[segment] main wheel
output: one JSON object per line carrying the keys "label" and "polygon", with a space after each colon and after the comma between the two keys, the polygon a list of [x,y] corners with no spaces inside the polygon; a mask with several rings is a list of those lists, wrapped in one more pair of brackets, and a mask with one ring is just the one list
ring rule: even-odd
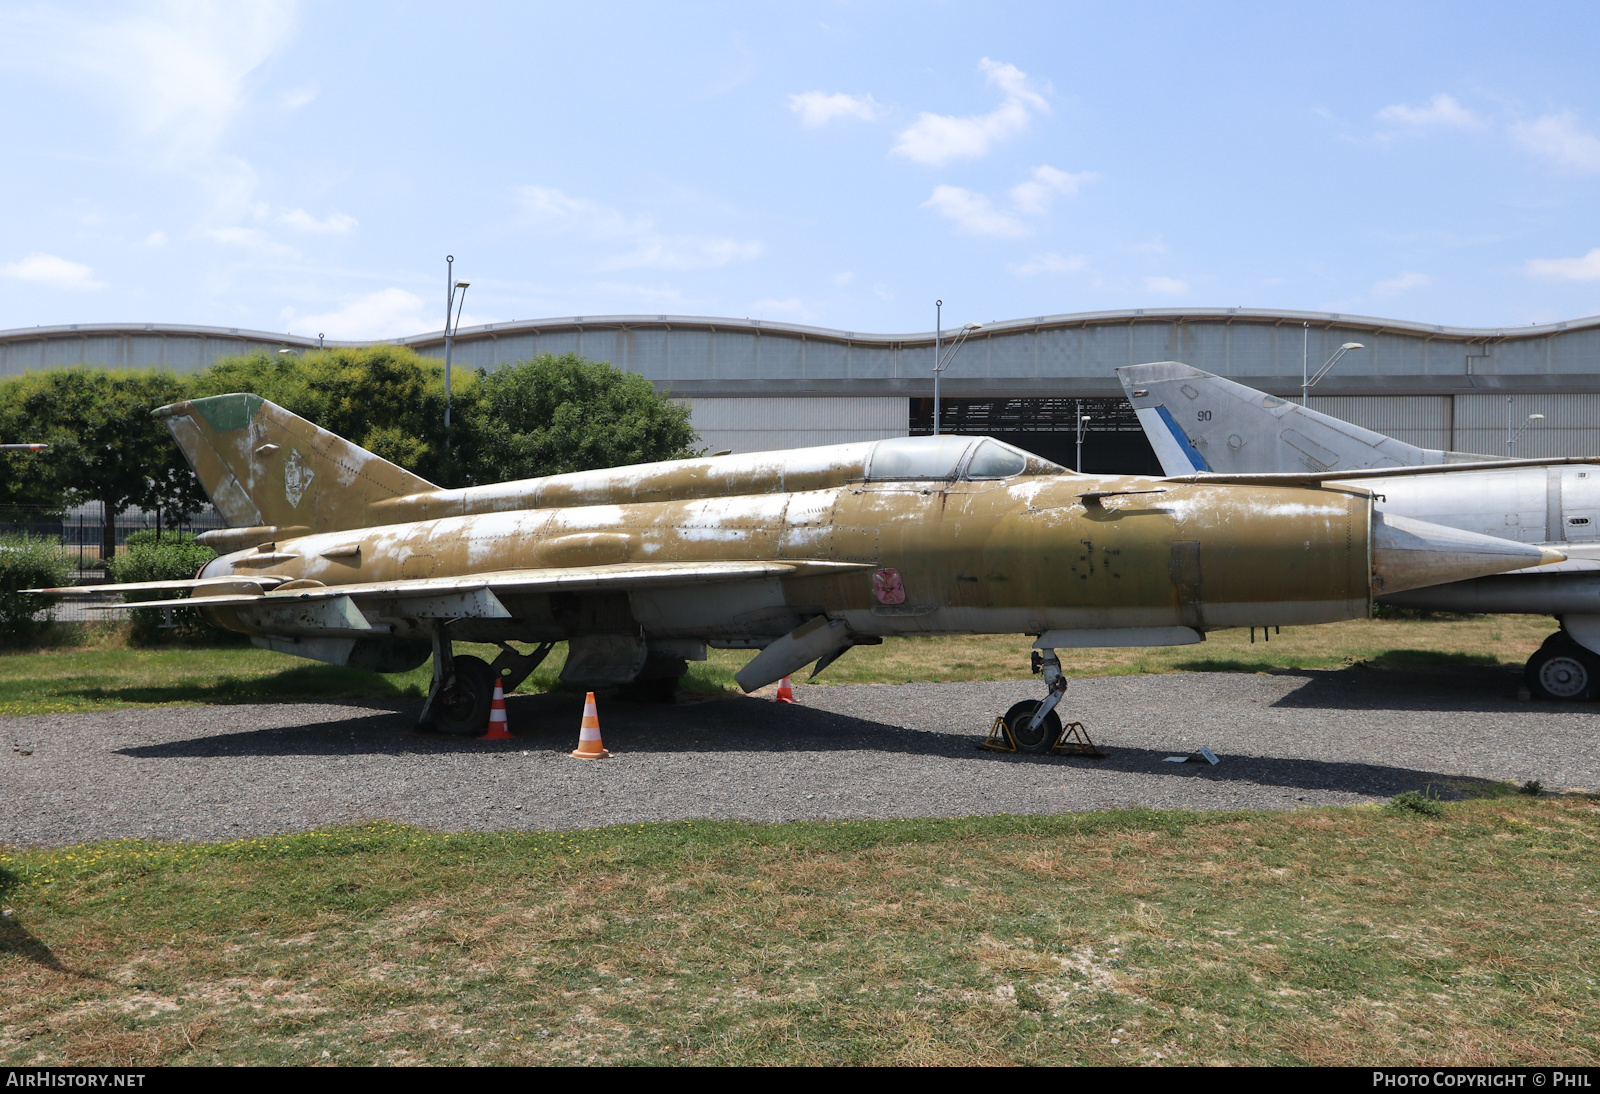
{"label": "main wheel", "polygon": [[1525,669],[1525,680],[1531,693],[1540,698],[1567,701],[1580,701],[1592,698],[1600,687],[1600,658],[1581,646],[1568,640],[1548,642],[1528,660]]}
{"label": "main wheel", "polygon": [[489,665],[481,659],[473,656],[454,657],[455,678],[453,684],[441,693],[434,705],[431,717],[432,724],[439,732],[451,735],[478,735],[486,730],[493,695],[494,677]]}
{"label": "main wheel", "polygon": [[1030,729],[1029,724],[1041,703],[1037,701],[1024,701],[1016,704],[1007,711],[1004,720],[1013,741],[1020,751],[1032,753],[1045,753],[1050,751],[1062,733],[1062,722],[1054,709],[1047,713],[1036,728]]}

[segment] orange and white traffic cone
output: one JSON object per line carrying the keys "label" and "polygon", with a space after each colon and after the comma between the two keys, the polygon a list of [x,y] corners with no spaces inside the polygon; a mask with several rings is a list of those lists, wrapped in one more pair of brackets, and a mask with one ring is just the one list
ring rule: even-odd
{"label": "orange and white traffic cone", "polygon": [[781,681],[773,701],[780,703],[788,703],[792,704],[796,703],[793,691],[791,680],[789,676],[784,676]]}
{"label": "orange and white traffic cone", "polygon": [[611,755],[603,746],[600,731],[594,692],[589,692],[586,696],[584,711],[580,731],[579,748],[570,754],[579,758],[593,759],[607,758]]}
{"label": "orange and white traffic cone", "polygon": [[496,677],[489,719],[488,733],[478,739],[487,741],[510,740],[515,739],[508,733],[506,710],[501,677]]}

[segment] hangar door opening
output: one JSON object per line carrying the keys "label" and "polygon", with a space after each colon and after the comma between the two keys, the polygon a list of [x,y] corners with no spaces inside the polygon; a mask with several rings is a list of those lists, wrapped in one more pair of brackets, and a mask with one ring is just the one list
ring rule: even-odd
{"label": "hangar door opening", "polygon": [[[1161,466],[1128,401],[1118,398],[1064,398],[940,399],[940,426],[943,433],[992,436],[1069,468],[1078,468],[1077,427],[1082,416],[1088,416],[1083,435],[1083,472],[1161,475]],[[929,398],[910,399],[910,435],[931,435],[933,420],[933,400]]]}

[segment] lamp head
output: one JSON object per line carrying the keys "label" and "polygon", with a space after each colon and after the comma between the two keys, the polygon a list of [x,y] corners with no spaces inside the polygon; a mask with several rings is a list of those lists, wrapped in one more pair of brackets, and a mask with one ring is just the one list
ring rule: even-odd
{"label": "lamp head", "polygon": [[1528,421],[1540,420],[1544,419],[1545,416],[1541,413],[1535,413],[1528,415]]}
{"label": "lamp head", "polygon": [[1346,342],[1341,347],[1342,350],[1358,350],[1366,348],[1363,344],[1356,342]]}
{"label": "lamp head", "polygon": [[471,282],[460,280],[455,283],[455,288],[463,289],[468,288]]}

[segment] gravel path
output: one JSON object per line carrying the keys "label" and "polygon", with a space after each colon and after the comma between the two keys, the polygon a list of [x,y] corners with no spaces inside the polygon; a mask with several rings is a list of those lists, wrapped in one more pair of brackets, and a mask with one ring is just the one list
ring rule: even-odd
{"label": "gravel path", "polygon": [[[1514,675],[1494,669],[1431,675],[1355,670],[1264,675],[1192,674],[1074,680],[1065,707],[1110,754],[1105,760],[1001,755],[973,748],[995,714],[1019,699],[1043,695],[1038,682],[879,685],[800,689],[801,707],[739,697],[656,708],[601,701],[602,726],[611,761],[571,760],[582,701],[572,695],[513,696],[507,705],[516,741],[496,744],[418,734],[410,727],[420,700],[389,708],[339,703],[188,707],[0,719],[0,843],[47,845],[120,837],[209,840],[281,832],[340,822],[385,819],[450,830],[577,827],[695,816],[770,820],[1071,811],[1109,807],[1281,808],[1379,799],[1449,777],[1543,781],[1551,789],[1600,787],[1600,746],[1593,731],[1597,706],[1518,702]],[[1164,762],[1203,745],[1220,755],[1221,765]]]}

